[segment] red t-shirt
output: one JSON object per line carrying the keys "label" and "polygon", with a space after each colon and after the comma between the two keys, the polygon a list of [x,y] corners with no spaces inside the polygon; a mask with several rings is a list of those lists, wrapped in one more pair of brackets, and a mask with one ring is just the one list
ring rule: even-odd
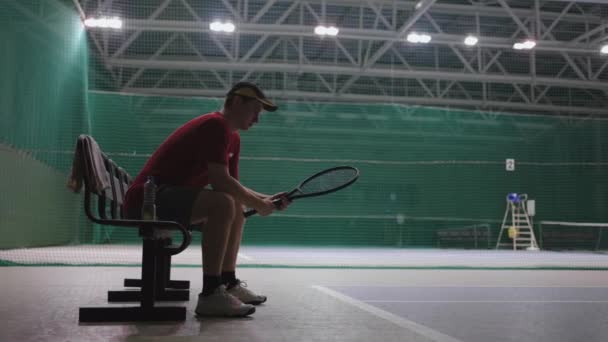
{"label": "red t-shirt", "polygon": [[238,163],[240,151],[240,137],[237,131],[231,132],[229,125],[221,113],[215,112],[202,115],[184,124],[171,134],[158,148],[148,160],[141,171],[128,189],[124,203],[126,212],[134,212],[131,210],[140,208],[143,200],[143,186],[149,176],[154,176],[157,186],[164,185],[195,186],[203,187],[209,184],[208,177],[208,163],[212,162],[227,165],[231,176],[238,180]]}

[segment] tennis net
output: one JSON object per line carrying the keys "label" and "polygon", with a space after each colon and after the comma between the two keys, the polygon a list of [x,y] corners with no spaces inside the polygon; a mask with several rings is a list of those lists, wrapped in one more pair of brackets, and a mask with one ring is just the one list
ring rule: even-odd
{"label": "tennis net", "polygon": [[541,221],[539,224],[540,240],[541,248],[548,250],[570,250],[574,249],[581,250],[604,250],[608,249],[607,237],[605,235],[608,228],[608,223],[571,222],[559,221]]}

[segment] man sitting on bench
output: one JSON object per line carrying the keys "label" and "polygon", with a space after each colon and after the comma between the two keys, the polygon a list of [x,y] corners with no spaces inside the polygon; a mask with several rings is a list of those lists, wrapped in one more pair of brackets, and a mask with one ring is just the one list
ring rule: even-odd
{"label": "man sitting on bench", "polygon": [[252,292],[234,275],[244,224],[243,210],[245,206],[256,210],[263,217],[277,209],[271,200],[282,197],[281,211],[290,203],[282,192],[271,196],[256,192],[238,182],[238,167],[240,148],[239,130],[247,130],[257,123],[262,110],[275,111],[278,107],[267,99],[257,85],[246,82],[238,82],[227,94],[222,111],[202,115],[186,123],[171,134],[158,148],[146,163],[128,190],[123,208],[129,218],[140,219],[143,199],[143,186],[149,176],[153,176],[157,185],[156,202],[158,219],[176,221],[186,226],[200,225],[203,236],[202,250],[203,258],[203,287],[195,311],[198,316],[246,316],[255,312],[255,305],[265,302],[267,297]]}

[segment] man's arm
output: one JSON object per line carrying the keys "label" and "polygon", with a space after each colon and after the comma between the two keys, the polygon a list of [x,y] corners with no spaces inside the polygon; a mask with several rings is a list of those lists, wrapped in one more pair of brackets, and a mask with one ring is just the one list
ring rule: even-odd
{"label": "man's arm", "polygon": [[273,195],[269,195],[257,192],[253,190],[248,188],[243,185],[243,187],[257,197],[263,199],[269,199],[273,201],[278,198],[281,198],[281,201],[276,209],[281,210],[282,210],[286,209],[291,202],[286,196],[286,192],[281,192]]}
{"label": "man's arm", "polygon": [[214,190],[227,193],[234,197],[235,201],[243,204],[248,207],[253,208],[258,211],[261,215],[268,215],[276,208],[269,197],[258,197],[258,195],[263,195],[247,188],[229,174],[227,166],[219,163],[209,163],[208,166],[209,181]]}
{"label": "man's arm", "polygon": [[272,197],[272,195],[269,195],[257,192],[241,184],[245,189],[254,195],[259,198],[265,198]]}

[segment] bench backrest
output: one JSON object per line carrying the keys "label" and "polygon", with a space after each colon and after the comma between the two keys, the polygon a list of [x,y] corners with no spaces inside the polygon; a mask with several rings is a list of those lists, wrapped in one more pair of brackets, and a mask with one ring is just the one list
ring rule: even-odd
{"label": "bench backrest", "polygon": [[[97,201],[97,212],[98,218],[105,219],[123,219],[127,216],[123,213],[122,206],[126,192],[132,182],[132,178],[124,169],[120,167],[102,151],[98,149],[91,148],[92,143],[96,144],[94,139],[90,136],[86,135],[81,135],[78,139],[77,145],[80,150],[80,154],[84,168],[85,202],[85,209],[90,218],[92,214],[90,207],[92,201],[92,197],[96,197]],[[98,182],[94,177],[106,177],[109,181],[109,186],[102,190],[95,186]],[[105,175],[98,174],[101,170]]]}
{"label": "bench backrest", "polygon": [[[179,230],[182,235],[181,244],[177,245],[168,244],[161,248],[164,254],[175,255],[186,249],[190,243],[192,238],[191,233],[179,223],[174,221],[128,219],[122,209],[123,200],[132,180],[129,174],[110,159],[99,147],[93,138],[87,135],[80,135],[77,142],[77,151],[74,164],[81,167],[72,168],[82,171],[82,178],[85,187],[84,196],[85,213],[89,219],[97,224],[139,228],[140,236],[157,239],[167,239],[165,235],[159,236],[155,233],[160,229]],[[93,214],[91,207],[94,197],[97,201],[97,215]]]}

